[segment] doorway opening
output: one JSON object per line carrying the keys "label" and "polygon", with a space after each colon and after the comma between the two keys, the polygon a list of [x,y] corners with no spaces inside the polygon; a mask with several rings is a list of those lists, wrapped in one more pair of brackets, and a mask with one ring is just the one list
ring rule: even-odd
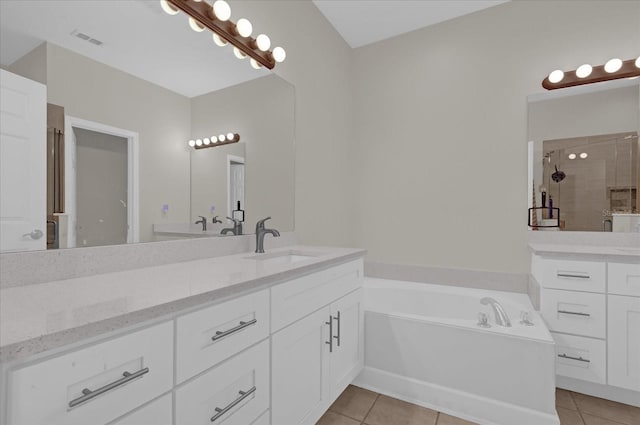
{"label": "doorway opening", "polygon": [[228,208],[227,217],[233,217],[233,210],[237,208],[238,202],[242,209],[245,210],[245,192],[244,188],[245,174],[245,158],[233,155],[227,155],[227,180]]}

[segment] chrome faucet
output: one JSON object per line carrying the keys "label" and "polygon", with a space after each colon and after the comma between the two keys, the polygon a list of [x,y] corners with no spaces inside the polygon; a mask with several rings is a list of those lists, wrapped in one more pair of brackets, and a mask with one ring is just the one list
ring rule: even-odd
{"label": "chrome faucet", "polygon": [[195,224],[202,224],[202,231],[206,231],[207,229],[207,221],[205,217],[203,216],[199,216],[201,219],[195,222]]}
{"label": "chrome faucet", "polygon": [[494,312],[496,325],[506,327],[510,327],[512,326],[509,318],[507,314],[501,305],[498,301],[490,297],[485,297],[480,300],[482,305],[490,305]]}
{"label": "chrome faucet", "polygon": [[214,216],[212,220],[213,224],[219,223],[223,223],[222,222],[218,217],[220,216]]}
{"label": "chrome faucet", "polygon": [[232,220],[234,224],[233,228],[225,228],[221,230],[221,234],[225,235],[229,233],[231,233],[234,235],[242,235],[243,233],[242,221],[230,217],[226,217],[227,219]]}
{"label": "chrome faucet", "polygon": [[256,248],[255,253],[264,253],[264,238],[267,233],[271,234],[275,237],[279,237],[280,233],[275,229],[266,229],[264,223],[272,217],[268,217],[258,221],[256,225]]}

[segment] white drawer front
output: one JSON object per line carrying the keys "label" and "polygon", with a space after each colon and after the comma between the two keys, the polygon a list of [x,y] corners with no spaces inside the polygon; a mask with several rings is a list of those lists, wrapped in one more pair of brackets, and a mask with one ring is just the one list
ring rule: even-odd
{"label": "white drawer front", "polygon": [[159,399],[134,412],[115,422],[109,425],[172,425],[172,394],[167,394]]}
{"label": "white drawer front", "polygon": [[547,289],[542,289],[541,294],[541,313],[551,331],[563,332],[598,338],[606,338],[606,303],[604,294],[589,293]]}
{"label": "white drawer front", "polygon": [[271,292],[271,306],[272,316],[271,331],[274,332],[326,305],[346,294],[362,286],[363,278],[363,263],[361,259],[340,265],[272,287]]}
{"label": "white drawer front", "polygon": [[640,392],[640,298],[636,297],[610,295],[608,300],[609,306],[608,360],[609,370],[609,380],[607,384]]}
{"label": "white drawer front", "polygon": [[254,422],[250,425],[270,425],[270,411],[267,411],[262,415]]}
{"label": "white drawer front", "polygon": [[602,384],[606,384],[606,343],[601,340],[552,333],[556,346],[556,374],[573,378]]}
{"label": "white drawer front", "polygon": [[640,297],[640,264],[616,263],[608,263],[608,293],[613,294],[635,296]]}
{"label": "white drawer front", "polygon": [[269,331],[269,290],[259,292],[188,314],[177,319],[177,381],[181,382],[222,361],[264,338],[268,337]]}
{"label": "white drawer front", "polygon": [[[9,424],[62,424],[69,425],[104,424],[116,418],[171,389],[173,382],[173,322],[168,322],[48,360],[10,373],[9,380]],[[93,391],[96,396],[76,405],[74,401],[82,397],[84,388]],[[124,372],[140,376],[127,381]],[[109,390],[108,384],[121,383]]]}
{"label": "white drawer front", "polygon": [[270,358],[269,353],[269,341],[265,341],[233,357],[212,370],[179,388],[176,392],[176,425],[216,425],[222,423],[226,425],[249,425],[268,409],[270,388],[269,371]]}
{"label": "white drawer front", "polygon": [[606,262],[561,260],[544,258],[534,255],[532,262],[532,270],[533,274],[542,287],[559,289],[605,293]]}

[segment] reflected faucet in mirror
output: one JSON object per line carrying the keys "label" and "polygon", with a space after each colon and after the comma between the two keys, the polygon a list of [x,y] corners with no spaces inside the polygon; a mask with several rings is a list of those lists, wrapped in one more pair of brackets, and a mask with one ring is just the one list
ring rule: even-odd
{"label": "reflected faucet in mirror", "polygon": [[222,220],[221,221],[218,217],[220,216],[214,216],[212,220],[213,225],[214,224],[219,223],[223,223]]}
{"label": "reflected faucet in mirror", "polygon": [[279,237],[280,235],[279,231],[275,229],[269,229],[265,228],[265,221],[270,220],[272,217],[267,217],[258,221],[256,225],[256,232],[255,230],[256,238],[256,248],[255,253],[264,253],[264,238],[267,233],[272,235],[275,237]]}
{"label": "reflected faucet in mirror", "polygon": [[243,234],[243,232],[242,221],[229,217],[225,217],[228,219],[233,221],[233,228],[225,228],[221,230],[221,235],[226,235],[230,233],[237,236]]}
{"label": "reflected faucet in mirror", "polygon": [[202,230],[203,232],[207,230],[207,221],[205,217],[203,216],[199,216],[200,218],[200,220],[196,221],[195,224],[201,224],[202,226]]}

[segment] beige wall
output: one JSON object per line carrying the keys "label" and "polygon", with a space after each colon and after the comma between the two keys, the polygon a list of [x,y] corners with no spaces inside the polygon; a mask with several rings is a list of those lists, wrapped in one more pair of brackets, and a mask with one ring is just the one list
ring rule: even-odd
{"label": "beige wall", "polygon": [[[190,136],[190,100],[185,97],[52,44],[47,44],[47,102],[63,106],[67,115],[139,133],[140,240],[146,241],[152,240],[152,224],[164,221],[171,222],[186,222],[189,218],[189,151],[185,142]],[[169,212],[166,216],[162,214],[162,204],[169,204]]]}
{"label": "beige wall", "polygon": [[47,85],[47,47],[46,43],[43,43],[7,67],[9,71],[41,83]]}
{"label": "beige wall", "polygon": [[356,244],[369,249],[369,259],[384,262],[498,271],[527,272],[529,267],[526,233],[527,179],[527,129],[526,96],[543,90],[540,84],[545,75],[555,68],[570,70],[585,62],[601,64],[615,55],[625,59],[636,57],[640,49],[640,2],[592,1],[564,2],[515,1],[355,50],[353,87],[354,93],[355,169],[359,170],[356,191]]}

